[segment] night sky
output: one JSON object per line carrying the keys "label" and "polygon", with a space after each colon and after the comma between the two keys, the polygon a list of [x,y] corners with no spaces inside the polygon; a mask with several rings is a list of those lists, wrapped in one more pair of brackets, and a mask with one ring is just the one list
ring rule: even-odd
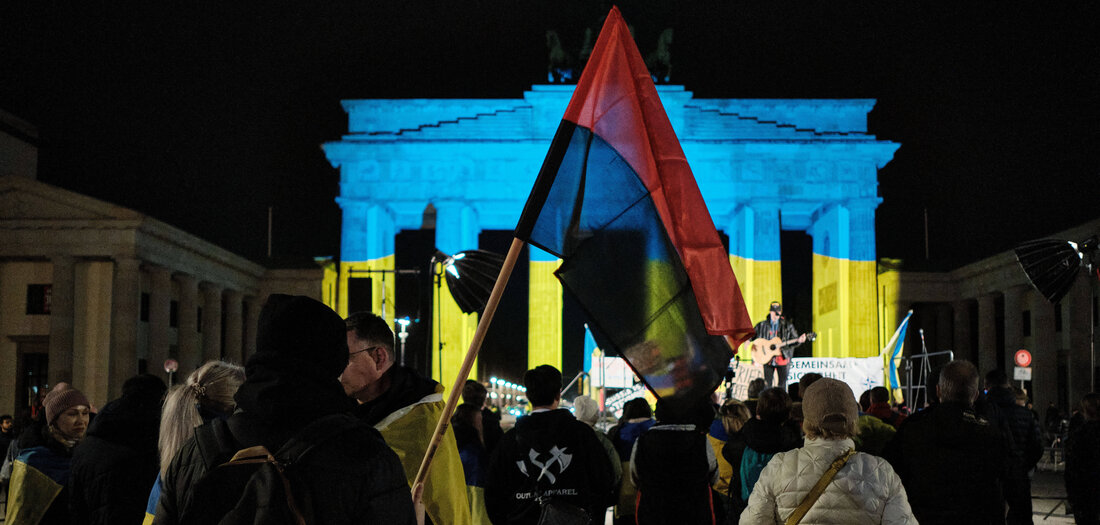
{"label": "night sky", "polygon": [[[142,211],[265,265],[305,264],[313,256],[339,253],[338,172],[327,163],[319,146],[347,131],[340,99],[438,97],[515,98],[546,77],[545,30],[558,29],[565,35],[598,24],[609,3],[573,1],[294,2],[282,7],[250,2],[84,3],[61,10],[50,3],[22,2],[0,8],[0,107],[38,126],[40,135],[39,180]],[[673,80],[704,98],[874,98],[880,101],[870,117],[870,132],[903,145],[879,177],[878,256],[904,259],[909,269],[951,268],[1100,216],[1097,150],[1100,133],[1100,5],[1003,2],[668,2],[652,1],[619,3],[644,48],[661,28],[674,27]],[[274,261],[266,258],[267,207],[275,206]],[[929,215],[931,260],[924,260],[924,209]]]}

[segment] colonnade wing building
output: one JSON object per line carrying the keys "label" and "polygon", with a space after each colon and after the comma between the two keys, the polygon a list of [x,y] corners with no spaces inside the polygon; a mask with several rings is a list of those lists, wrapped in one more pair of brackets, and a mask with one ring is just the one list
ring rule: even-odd
{"label": "colonnade wing building", "polygon": [[[867,133],[867,116],[875,100],[831,100],[697,99],[682,86],[659,86],[658,91],[717,227],[729,237],[729,256],[753,320],[764,318],[769,302],[782,297],[780,230],[803,230],[812,237],[813,257],[812,270],[812,329],[820,334],[814,354],[837,357],[879,355],[881,324],[894,326],[894,313],[881,320],[876,303],[875,211],[881,200],[877,193],[877,171],[890,161],[900,144],[879,140]],[[340,170],[340,194],[337,200],[343,211],[340,263],[331,267],[325,281],[332,306],[342,314],[365,293],[374,312],[393,311],[393,279],[380,278],[394,269],[395,236],[399,231],[422,228],[426,209],[435,209],[435,245],[446,254],[477,248],[479,231],[514,229],[574,86],[535,86],[520,99],[462,99],[344,100],[349,119],[348,135],[323,146],[329,161]],[[537,249],[530,250],[526,363],[562,366],[562,289],[552,274],[560,262]],[[456,372],[477,321],[462,314],[443,292],[438,311],[442,321],[432,337],[445,339],[450,350],[433,356],[432,374],[449,382]],[[349,285],[354,279],[372,277],[368,286]]]}
{"label": "colonnade wing building", "polygon": [[38,395],[62,380],[82,390],[97,408],[120,395],[124,381],[142,370],[168,381],[163,362],[170,358],[178,361],[177,384],[206,360],[223,359],[241,364],[255,349],[257,319],[266,296],[276,292],[306,295],[320,299],[321,269],[270,269],[142,213],[37,181],[37,129],[0,110],[0,414],[25,415]]}

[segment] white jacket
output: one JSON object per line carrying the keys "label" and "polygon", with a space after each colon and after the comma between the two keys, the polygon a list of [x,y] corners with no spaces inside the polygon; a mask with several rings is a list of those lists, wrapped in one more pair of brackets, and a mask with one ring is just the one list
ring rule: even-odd
{"label": "white jacket", "polygon": [[[826,524],[917,524],[899,477],[884,459],[864,453],[855,453],[836,475],[802,520],[801,525]],[[763,470],[750,496],[747,507],[740,517],[740,524],[783,524],[815,485],[834,460],[855,444],[851,439],[834,440],[808,439],[802,448],[776,454]]]}

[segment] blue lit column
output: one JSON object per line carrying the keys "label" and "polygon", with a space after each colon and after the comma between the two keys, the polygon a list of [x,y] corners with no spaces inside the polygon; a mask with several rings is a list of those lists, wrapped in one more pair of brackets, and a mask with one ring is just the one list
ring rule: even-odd
{"label": "blue lit column", "polygon": [[[477,314],[464,314],[454,301],[450,293],[445,279],[438,278],[433,293],[433,314],[432,377],[446,386],[451,385],[457,375],[476,329]],[[441,200],[432,203],[436,209],[436,247],[449,256],[464,250],[476,249],[479,226],[475,210],[463,200]],[[476,377],[476,364],[471,370],[470,378]]]}
{"label": "blue lit column", "polygon": [[348,280],[352,278],[371,278],[371,311],[388,319],[392,319],[394,311],[394,277],[391,273],[394,269],[394,251],[395,221],[392,213],[382,204],[366,200],[339,197],[338,201],[343,211],[343,224],[341,246],[340,282],[338,292],[337,313],[344,317],[348,316],[349,293]]}
{"label": "blue lit column", "polygon": [[[742,292],[751,319],[755,322],[764,318],[771,300],[782,300],[782,287],[780,253],[780,222],[778,201],[761,201],[738,206],[729,218],[725,230],[730,238],[730,261]],[[745,346],[740,353],[740,359],[749,359]]]}
{"label": "blue lit column", "polygon": [[819,342],[815,344],[815,355],[821,357],[868,357],[878,355],[880,348],[877,331],[875,239],[874,241],[874,210],[878,203],[878,198],[828,206],[816,214],[810,232],[813,237],[813,326],[819,337]]}

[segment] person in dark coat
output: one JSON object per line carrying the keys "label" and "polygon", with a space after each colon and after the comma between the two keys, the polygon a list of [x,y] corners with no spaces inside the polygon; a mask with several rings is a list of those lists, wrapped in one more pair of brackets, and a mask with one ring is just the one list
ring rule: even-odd
{"label": "person in dark coat", "polygon": [[4,415],[0,415],[0,451],[6,451],[12,440],[16,439],[16,432],[14,426],[14,418],[10,415],[6,414]]}
{"label": "person in dark coat", "polygon": [[433,459],[426,478],[419,487],[414,487],[422,461],[431,443],[438,422],[445,410],[444,387],[433,379],[421,376],[417,370],[400,364],[396,359],[395,339],[390,322],[370,312],[354,312],[346,320],[349,360],[340,380],[346,394],[358,402],[352,414],[380,431],[387,444],[401,459],[408,484],[419,497],[416,510],[425,514],[425,523],[440,525],[470,525],[472,514],[466,489],[463,467],[452,427],[447,426],[433,453]]}
{"label": "person in dark coat", "polygon": [[[308,442],[319,438],[305,430],[323,417],[330,427],[339,425],[343,431],[326,439],[286,470],[308,524],[361,523],[413,524],[415,520],[412,501],[400,462],[376,430],[349,415],[351,405],[338,379],[349,359],[344,320],[326,306],[305,296],[271,295],[261,311],[257,333],[257,352],[246,362],[246,379],[235,395],[238,410],[226,420],[216,419],[196,429],[196,435],[220,428],[228,431],[241,448],[262,445],[275,455],[291,438]],[[210,465],[220,464],[220,457],[212,462],[202,457],[196,438],[186,442],[166,472],[154,522],[161,525],[188,522],[192,512],[202,513],[204,501],[193,501],[195,487]],[[255,512],[234,522],[257,523],[272,522],[274,513],[283,511],[254,505],[241,509]]]}
{"label": "person in dark coat", "polygon": [[997,424],[1008,437],[1007,441],[1009,445],[1008,468],[1004,482],[1004,494],[1008,507],[1008,524],[1033,524],[1032,515],[1031,486],[1029,473],[1036,465],[1042,456],[1043,450],[1040,427],[1037,419],[1030,410],[1017,404],[1016,394],[1010,383],[1006,373],[1000,369],[989,372],[986,376],[987,400],[988,411],[983,415]]}
{"label": "person in dark coat", "polygon": [[756,415],[745,423],[741,430],[744,437],[745,446],[742,452],[742,460],[738,469],[741,485],[741,497],[746,503],[762,469],[774,454],[800,448],[803,444],[800,428],[790,418],[792,402],[785,389],[774,387],[763,391],[758,402]]}
{"label": "person in dark coat", "polygon": [[657,525],[674,523],[697,524],[714,524],[715,520],[711,486],[718,481],[718,466],[713,449],[707,440],[707,432],[715,414],[709,399],[703,399],[683,413],[675,413],[663,398],[656,406],[657,423],[644,433],[636,442],[631,461],[631,474],[638,489],[637,525]]}
{"label": "person in dark coat", "polygon": [[500,416],[485,406],[488,398],[488,390],[483,384],[475,380],[466,380],[462,394],[463,402],[480,408],[484,443],[487,452],[491,454],[503,434]]}
{"label": "person in dark coat", "polygon": [[978,371],[971,362],[955,359],[942,369],[936,391],[940,402],[909,416],[888,444],[883,454],[901,478],[914,514],[921,525],[988,524],[1005,524],[1004,501],[1001,489],[1008,453],[1006,440],[996,425],[974,412],[973,403],[978,395]]}
{"label": "person in dark coat", "polygon": [[[720,419],[726,433],[726,439],[721,448],[721,456],[731,468],[727,486],[724,492],[726,523],[736,523],[747,502],[741,499],[741,488],[740,467],[746,443],[742,428],[753,417],[748,409],[742,402],[735,400],[728,400],[723,405],[719,412]],[[719,465],[721,471],[721,461]]]}
{"label": "person in dark coat", "polygon": [[1065,457],[1066,466],[1064,476],[1067,496],[1077,524],[1100,524],[1100,501],[1097,497],[1100,493],[1100,392],[1086,394],[1081,403],[1080,412],[1084,419],[1070,431],[1066,442]]}
{"label": "person in dark coat", "polygon": [[88,429],[86,437],[73,453],[70,487],[70,507],[73,524],[97,524],[136,523],[142,521],[149,493],[159,469],[159,461],[157,444],[161,402],[167,387],[160,378],[148,374],[132,377],[124,383],[121,397],[105,405]]}
{"label": "person in dark coat", "polygon": [[601,520],[607,507],[612,503],[613,473],[606,452],[589,426],[575,419],[568,409],[560,408],[561,372],[549,365],[541,365],[526,372],[523,378],[527,396],[533,408],[531,413],[517,420],[515,427],[504,434],[491,458],[485,490],[487,508],[491,522],[497,525],[514,524],[537,524],[541,511],[539,495],[585,510],[591,521]]}
{"label": "person in dark coat", "polygon": [[619,471],[626,474],[622,478],[614,513],[614,525],[633,525],[637,522],[634,517],[636,508],[636,488],[629,474],[629,463],[634,444],[641,435],[656,423],[652,416],[652,409],[645,398],[640,397],[631,399],[624,404],[621,419],[608,432],[608,437],[617,452],[621,467]]}

